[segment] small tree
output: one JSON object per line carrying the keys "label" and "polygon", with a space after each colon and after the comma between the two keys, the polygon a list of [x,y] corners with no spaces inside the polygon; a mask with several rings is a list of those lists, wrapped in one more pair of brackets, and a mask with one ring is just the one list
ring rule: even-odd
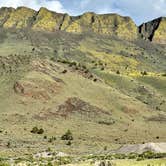
{"label": "small tree", "polygon": [[44,133],[44,129],[40,128],[42,129],[38,129],[37,134],[43,134]]}
{"label": "small tree", "polygon": [[31,133],[36,134],[43,134],[44,133],[44,129],[40,128],[39,130],[37,127],[33,127],[33,130],[32,128]]}
{"label": "small tree", "polygon": [[69,140],[66,144],[66,145],[71,146],[72,144],[73,143]]}
{"label": "small tree", "polygon": [[31,133],[37,133],[38,132],[38,128],[37,127],[33,127],[33,130],[32,128]]}
{"label": "small tree", "polygon": [[116,74],[120,74],[120,72],[121,71],[117,70]]}
{"label": "small tree", "polygon": [[61,138],[61,140],[73,140],[73,136],[70,130],[68,130]]}
{"label": "small tree", "polygon": [[140,73],[144,76],[149,74],[145,71],[144,71]]}

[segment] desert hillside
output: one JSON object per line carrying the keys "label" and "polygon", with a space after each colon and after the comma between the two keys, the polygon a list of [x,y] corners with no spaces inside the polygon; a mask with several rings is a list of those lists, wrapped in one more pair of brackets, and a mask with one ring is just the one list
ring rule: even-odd
{"label": "desert hillside", "polygon": [[[86,13],[80,16],[70,16],[67,14],[56,13],[43,8],[37,11],[24,7],[20,7],[16,9],[12,8],[1,8],[0,11],[0,156],[4,157],[8,156],[15,157],[35,154],[43,151],[52,149],[58,152],[64,152],[70,155],[76,155],[95,154],[109,152],[127,144],[142,144],[150,142],[166,142],[166,32],[166,20],[164,17],[145,23],[138,27],[136,25],[131,18],[120,16],[116,14],[110,14],[98,15],[94,13]],[[63,135],[67,132],[70,136],[70,140]]]}

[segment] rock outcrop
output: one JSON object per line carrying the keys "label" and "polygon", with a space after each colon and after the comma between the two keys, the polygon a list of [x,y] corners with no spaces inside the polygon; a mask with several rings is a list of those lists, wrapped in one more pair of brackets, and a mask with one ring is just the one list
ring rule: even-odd
{"label": "rock outcrop", "polygon": [[35,11],[31,9],[24,7],[20,7],[15,10],[11,10],[8,18],[4,23],[3,26],[5,28],[25,28],[29,27],[32,21],[35,14]]}
{"label": "rock outcrop", "polygon": [[141,38],[155,42],[155,43],[166,44],[166,18],[162,17],[143,24],[140,26],[138,28],[130,17],[123,17],[119,15],[115,14],[101,14],[101,15],[90,12],[85,13],[82,15],[74,17],[67,14],[62,14],[54,12],[42,7],[39,11],[37,11],[24,7],[18,7],[17,9],[4,7],[0,9],[0,27],[7,28],[16,28],[20,29],[25,28],[30,28],[34,30],[43,31],[52,31],[50,32],[59,31],[63,31],[72,33],[76,33],[93,32],[99,34],[103,34],[107,35],[116,36],[122,39],[129,40],[134,40],[141,36]]}
{"label": "rock outcrop", "polygon": [[42,8],[38,11],[35,11],[31,9],[24,7],[20,7],[16,9],[12,8],[1,8],[0,11],[0,23],[1,27],[6,28],[31,28],[35,30],[44,31],[51,31],[53,32],[59,30],[74,33],[81,33],[89,31],[101,34],[114,35],[125,39],[132,40],[137,38],[137,27],[130,17],[123,17],[116,14],[108,14],[98,15],[94,13],[89,12],[77,17],[70,16],[67,14],[62,14],[47,10],[46,8]]}
{"label": "rock outcrop", "polygon": [[159,18],[158,18],[149,22],[145,23],[144,23],[139,27],[139,31],[141,35],[145,40],[149,40],[153,42],[162,44],[166,44],[166,19],[165,17],[161,17]]}
{"label": "rock outcrop", "polygon": [[121,148],[116,151],[116,153],[125,154],[136,153],[140,154],[147,151],[151,151],[155,153],[166,153],[166,143],[146,143],[144,144],[139,144],[125,145],[121,147]]}

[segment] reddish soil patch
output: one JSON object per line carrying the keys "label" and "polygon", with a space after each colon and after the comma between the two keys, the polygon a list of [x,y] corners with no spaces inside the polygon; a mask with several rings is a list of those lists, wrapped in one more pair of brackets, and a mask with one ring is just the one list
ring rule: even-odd
{"label": "reddish soil patch", "polygon": [[111,113],[109,112],[107,112],[102,109],[92,105],[78,98],[74,97],[75,98],[68,98],[63,104],[58,106],[56,110],[48,109],[44,109],[38,114],[34,116],[35,119],[40,120],[45,120],[60,117],[67,118],[69,115],[76,114],[78,115],[75,117],[83,117],[85,121],[86,118],[100,118],[100,116],[110,117],[111,115]]}
{"label": "reddish soil patch", "polygon": [[14,85],[14,90],[17,94],[22,95],[26,97],[29,97],[35,99],[41,99],[48,100],[53,96],[57,94],[61,89],[61,85],[60,83],[55,81],[53,82],[38,80],[29,80],[27,81],[17,81]]}
{"label": "reddish soil patch", "polygon": [[130,115],[134,115],[140,112],[136,109],[128,106],[124,106],[123,108],[123,112]]}
{"label": "reddish soil patch", "polygon": [[58,110],[58,114],[65,117],[71,114],[72,113],[78,113],[82,115],[88,115],[86,116],[92,115],[97,116],[97,114],[102,114],[111,115],[111,113],[107,112],[102,109],[92,105],[87,102],[84,101],[78,98],[74,97],[75,98],[69,98],[64,104],[60,105],[59,104]]}

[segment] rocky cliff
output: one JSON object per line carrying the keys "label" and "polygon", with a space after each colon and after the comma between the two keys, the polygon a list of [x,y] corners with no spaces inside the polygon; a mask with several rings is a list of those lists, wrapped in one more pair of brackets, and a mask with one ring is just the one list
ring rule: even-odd
{"label": "rocky cliff", "polygon": [[79,33],[90,31],[97,33],[104,34],[115,35],[121,38],[123,38],[131,40],[136,38],[137,36],[137,27],[133,21],[128,17],[123,17],[116,14],[112,14],[98,15],[94,13],[86,13],[80,16],[74,17],[70,16],[67,14],[61,14],[47,10],[46,8],[42,8],[38,11],[35,11],[31,9],[24,7],[20,7],[16,9],[12,8],[1,8],[0,11],[0,26],[6,28],[31,28],[35,30],[55,31],[60,30],[68,32]]}
{"label": "rocky cliff", "polygon": [[100,34],[104,34],[108,35],[117,36],[122,39],[133,40],[140,36],[144,39],[159,43],[166,44],[166,18],[159,18],[149,22],[143,24],[139,27],[137,27],[131,18],[127,17],[123,17],[119,15],[115,14],[104,14],[100,15],[90,12],[85,13],[82,15],[76,17],[70,16],[67,14],[62,14],[51,11],[45,8],[42,8],[38,11],[33,10],[25,7],[20,7],[16,9],[12,8],[6,8],[4,7],[0,9],[0,27],[7,28],[30,28],[34,30],[45,31],[51,31],[53,32],[59,30],[74,33],[92,32]]}
{"label": "rocky cliff", "polygon": [[158,18],[149,22],[145,23],[144,23],[139,27],[139,31],[141,35],[145,40],[149,40],[154,42],[157,43],[166,44],[166,19],[165,17],[161,17],[159,18]]}

